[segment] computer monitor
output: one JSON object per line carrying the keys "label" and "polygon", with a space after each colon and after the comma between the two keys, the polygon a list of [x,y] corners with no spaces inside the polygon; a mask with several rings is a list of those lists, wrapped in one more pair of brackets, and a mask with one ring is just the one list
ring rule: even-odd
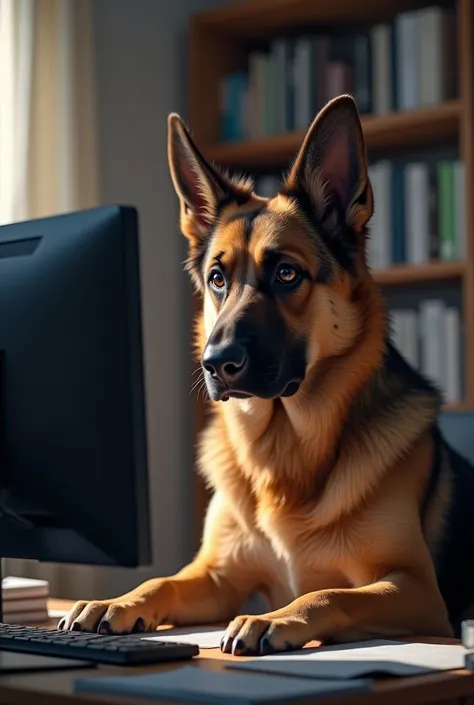
{"label": "computer monitor", "polygon": [[150,545],[141,318],[137,213],[133,208],[110,206],[0,227],[0,556],[62,562],[128,566],[147,565],[150,561]]}

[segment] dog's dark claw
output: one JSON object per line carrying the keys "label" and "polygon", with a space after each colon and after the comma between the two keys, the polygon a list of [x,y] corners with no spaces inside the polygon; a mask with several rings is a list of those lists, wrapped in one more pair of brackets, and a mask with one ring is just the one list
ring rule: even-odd
{"label": "dog's dark claw", "polygon": [[99,625],[98,629],[98,633],[108,635],[112,633],[112,631],[110,625],[108,621],[104,620]]}
{"label": "dog's dark claw", "polygon": [[58,631],[59,630],[63,630],[65,626],[66,621],[65,618],[62,618],[59,622],[57,626]]}
{"label": "dog's dark claw", "polygon": [[231,653],[232,641],[231,637],[225,636],[224,636],[221,642],[221,651],[224,653]]}
{"label": "dog's dark claw", "polygon": [[232,648],[232,654],[236,656],[243,655],[245,651],[245,645],[242,639],[238,639],[233,641]]}
{"label": "dog's dark claw", "polygon": [[133,630],[134,633],[142,633],[146,631],[144,620],[141,617],[136,620]]}
{"label": "dog's dark claw", "polygon": [[81,631],[81,627],[80,623],[76,621],[76,622],[73,623],[71,629],[73,631]]}
{"label": "dog's dark claw", "polygon": [[266,655],[273,654],[277,651],[276,650],[273,645],[272,645],[268,636],[263,636],[260,642],[260,651],[261,655]]}

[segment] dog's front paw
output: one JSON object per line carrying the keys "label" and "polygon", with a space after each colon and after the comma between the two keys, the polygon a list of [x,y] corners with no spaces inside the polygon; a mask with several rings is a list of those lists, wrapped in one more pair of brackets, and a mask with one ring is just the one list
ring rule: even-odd
{"label": "dog's front paw", "polygon": [[294,650],[303,647],[311,638],[308,634],[308,626],[306,621],[293,616],[281,616],[277,614],[239,616],[230,623],[221,642],[221,650],[225,653],[231,653],[237,656],[261,655]]}
{"label": "dog's front paw", "polygon": [[155,585],[152,590],[144,591],[138,590],[122,597],[115,599],[88,602],[84,601],[76,602],[70,611],[58,624],[58,629],[88,632],[98,632],[104,634],[120,634],[144,632],[155,630],[170,614],[173,592],[165,582]]}

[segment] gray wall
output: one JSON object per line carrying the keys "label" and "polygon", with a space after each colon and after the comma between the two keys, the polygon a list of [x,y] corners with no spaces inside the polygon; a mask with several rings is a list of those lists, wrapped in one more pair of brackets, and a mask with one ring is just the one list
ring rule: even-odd
{"label": "gray wall", "polygon": [[187,21],[190,13],[215,3],[193,0],[95,0],[94,9],[99,128],[99,154],[101,201],[130,203],[138,207],[141,221],[141,258],[150,470],[152,486],[154,564],[151,570],[129,571],[118,569],[95,571],[92,589],[97,597],[116,594],[135,585],[146,576],[173,572],[190,558],[192,549],[191,438],[190,357],[189,353],[190,323],[188,307],[190,290],[182,265],[185,255],[185,242],[178,230],[177,200],[170,182],[166,153],[166,118],[170,111],[186,112]]}

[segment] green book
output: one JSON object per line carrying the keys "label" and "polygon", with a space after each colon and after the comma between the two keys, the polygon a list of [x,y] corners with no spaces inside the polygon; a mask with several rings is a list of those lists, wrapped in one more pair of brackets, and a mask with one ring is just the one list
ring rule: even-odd
{"label": "green book", "polygon": [[454,172],[454,162],[441,161],[437,167],[438,212],[438,227],[439,249],[441,259],[447,261],[456,259],[457,255],[456,249],[455,224]]}

